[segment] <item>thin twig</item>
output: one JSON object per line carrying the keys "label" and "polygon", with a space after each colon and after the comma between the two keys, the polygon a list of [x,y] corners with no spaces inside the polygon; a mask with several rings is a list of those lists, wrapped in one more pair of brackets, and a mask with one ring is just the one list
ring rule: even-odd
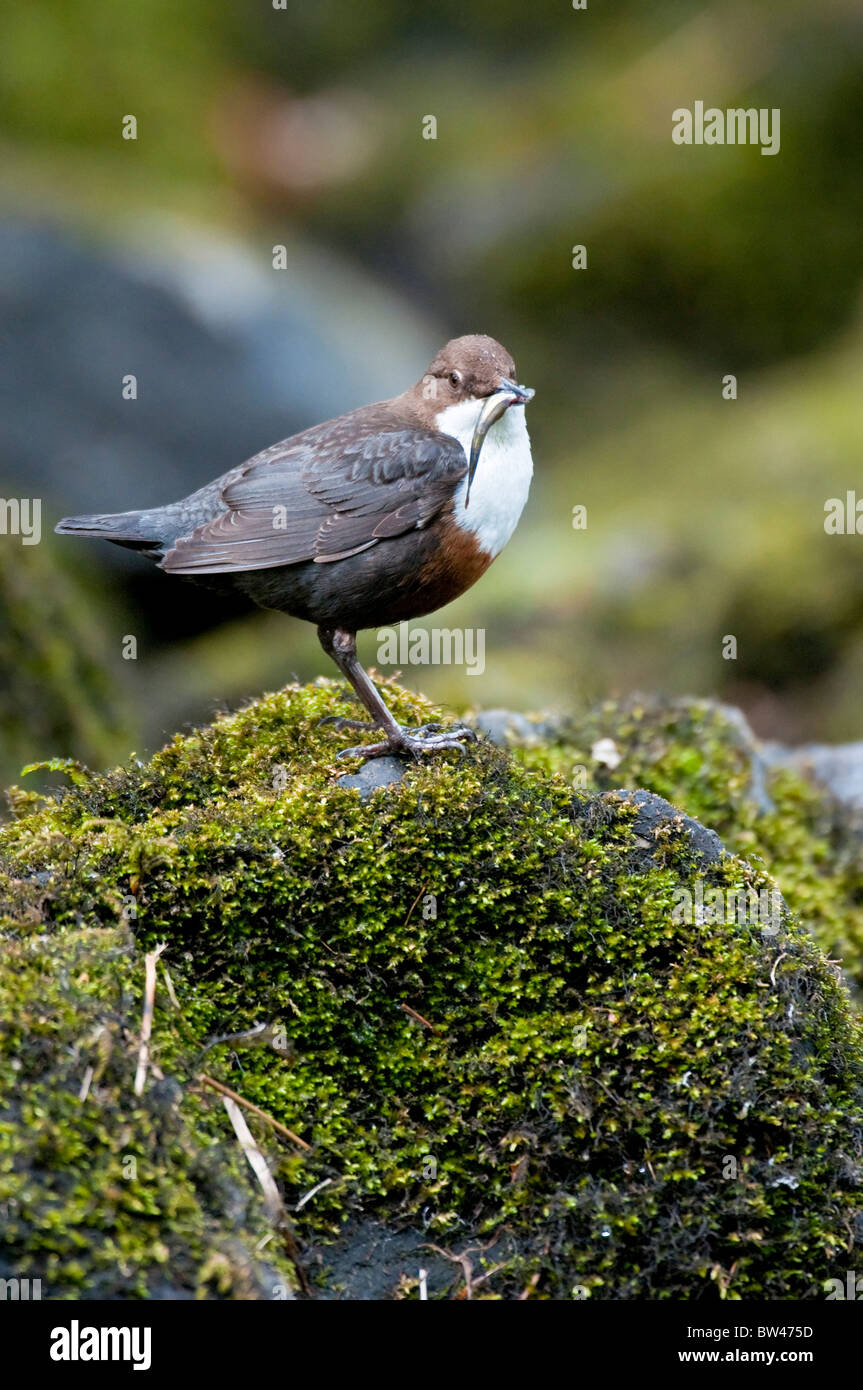
{"label": "thin twig", "polygon": [[506,1262],[501,1262],[477,1277],[473,1281],[473,1288],[475,1288],[498,1272],[506,1267]]}
{"label": "thin twig", "polygon": [[782,952],[774,962],[770,975],[771,984],[774,988],[776,983],[775,976],[775,972],[778,965],[787,955],[787,952]]}
{"label": "thin twig", "polygon": [[156,968],[159,957],[166,948],[167,943],[162,943],[152,952],[145,954],[145,983],[140,1045],[139,1046],[138,1061],[134,1084],[134,1094],[139,1097],[143,1092],[149,1061],[149,1041],[151,1036],[156,984]]}
{"label": "thin twig", "polygon": [[306,1193],[302,1197],[295,1205],[294,1211],[298,1212],[322,1190],[333,1183],[334,1178],[326,1178],[320,1182]]}
{"label": "thin twig", "polygon": [[[242,1149],[262,1189],[269,1217],[274,1228],[280,1232],[304,1291],[309,1292],[304,1275],[298,1261],[296,1245],[278,1188],[272,1176],[263,1154],[256,1144],[238,1104],[229,1096],[223,1096],[223,1103]],[[288,1284],[287,1289],[288,1299],[294,1299],[293,1291]]]}
{"label": "thin twig", "polygon": [[472,1265],[466,1250],[460,1255],[456,1255],[432,1243],[427,1243],[427,1247],[451,1262],[460,1265],[465,1282],[465,1291],[467,1300],[472,1300]]}
{"label": "thin twig", "polygon": [[[236,1047],[251,1048],[265,1046],[269,1047],[284,1057],[288,1049],[288,1041],[283,1028],[274,1022],[265,1021],[245,1030],[211,1037],[201,1050],[199,1056],[219,1045],[231,1043]],[[285,1041],[284,1045],[280,1044],[283,1037]]]}
{"label": "thin twig", "polygon": [[162,968],[166,986],[172,1005],[177,1011],[181,1011],[181,1007],[177,998],[170,973],[166,964],[163,963]]}
{"label": "thin twig", "polygon": [[617,1097],[601,1079],[597,1077],[592,1077],[593,1080],[602,1087],[602,1088],[607,1094],[618,1106],[622,1105],[622,1101]]}
{"label": "thin twig", "polygon": [[407,926],[409,921],[416,906],[425,892],[428,885],[428,881],[423,883],[423,884],[412,904],[403,924],[403,928]]}
{"label": "thin twig", "polygon": [[411,1007],[404,1003],[400,1003],[400,1007],[415,1020],[420,1023],[433,1033],[436,1033],[436,1028],[424,1017]]}
{"label": "thin twig", "polygon": [[217,1091],[222,1096],[230,1099],[249,1110],[267,1123],[278,1132],[305,1151],[311,1152],[311,1146],[292,1131],[264,1111],[259,1107],[214,1078],[204,1073],[200,1073],[198,1079],[202,1083]]}
{"label": "thin twig", "polygon": [[223,1096],[223,1103],[230,1119],[238,1140],[263,1192],[269,1218],[273,1226],[278,1226],[285,1213],[281,1196],[264,1157],[253,1138],[241,1110],[233,1099],[228,1096]]}

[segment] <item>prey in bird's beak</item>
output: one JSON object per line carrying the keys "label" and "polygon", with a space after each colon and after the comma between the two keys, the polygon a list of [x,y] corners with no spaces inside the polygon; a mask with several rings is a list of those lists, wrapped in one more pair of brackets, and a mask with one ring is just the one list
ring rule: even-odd
{"label": "prey in bird's beak", "polygon": [[525,405],[534,397],[534,390],[502,378],[499,389],[486,398],[475,427],[471,443],[468,474],[468,481],[465,499],[465,508],[469,505],[470,492],[476,471],[482,446],[489,429],[505,412],[512,405]]}

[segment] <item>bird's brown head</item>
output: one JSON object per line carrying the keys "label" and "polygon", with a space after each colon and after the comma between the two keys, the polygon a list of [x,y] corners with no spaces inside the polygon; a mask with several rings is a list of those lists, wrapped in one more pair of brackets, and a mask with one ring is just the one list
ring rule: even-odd
{"label": "bird's brown head", "polygon": [[465,500],[467,506],[483,442],[491,426],[512,406],[524,406],[534,395],[533,390],[517,384],[515,364],[511,356],[501,344],[487,335],[465,335],[449,341],[436,356],[415,389],[422,397],[427,410],[431,407],[437,421],[449,407],[476,405],[477,410],[469,454],[468,484]]}
{"label": "bird's brown head", "polygon": [[438,352],[419,384],[426,399],[434,399],[439,409],[466,399],[486,398],[499,390],[503,381],[514,383],[517,377],[513,358],[499,342],[485,335],[465,335],[451,340]]}

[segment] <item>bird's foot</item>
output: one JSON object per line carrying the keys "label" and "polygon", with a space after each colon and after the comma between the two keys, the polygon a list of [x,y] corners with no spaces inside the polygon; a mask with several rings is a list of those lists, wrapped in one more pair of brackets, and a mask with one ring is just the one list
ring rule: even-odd
{"label": "bird's foot", "polygon": [[358,720],[336,715],[327,715],[320,720],[318,727],[330,725],[338,731],[349,730],[363,732],[370,732],[377,731],[381,726],[371,721]]}
{"label": "bird's foot", "polygon": [[464,743],[477,738],[476,730],[459,724],[446,729],[438,723],[431,723],[415,729],[410,729],[399,726],[398,731],[387,735],[386,739],[376,744],[362,745],[342,750],[337,754],[338,758],[361,757],[365,759],[386,756],[410,756],[415,759],[449,749],[455,749],[461,754],[465,752]]}

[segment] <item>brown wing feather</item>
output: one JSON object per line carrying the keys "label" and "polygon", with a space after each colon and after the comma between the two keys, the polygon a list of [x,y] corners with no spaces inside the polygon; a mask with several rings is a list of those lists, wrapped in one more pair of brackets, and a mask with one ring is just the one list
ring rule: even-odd
{"label": "brown wing feather", "polygon": [[423,428],[349,430],[344,427],[350,417],[288,441],[280,452],[271,447],[232,473],[220,495],[224,509],[175,542],[161,565],[172,573],[202,574],[260,569],[311,561],[331,563],[428,523],[444,507],[468,468],[463,449],[453,437]]}

